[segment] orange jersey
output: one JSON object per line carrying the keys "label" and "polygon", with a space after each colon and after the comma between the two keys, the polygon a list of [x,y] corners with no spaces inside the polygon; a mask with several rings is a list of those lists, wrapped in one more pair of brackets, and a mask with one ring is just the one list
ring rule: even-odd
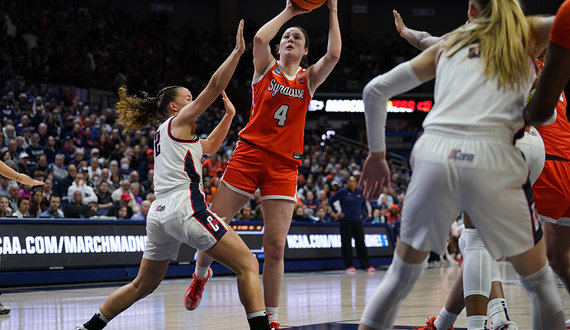
{"label": "orange jersey", "polygon": [[567,107],[567,101],[564,92],[562,92],[557,103],[556,108],[557,113],[555,122],[550,125],[546,125],[538,126],[537,128],[544,141],[545,149],[546,154],[555,156],[570,160],[570,123],[566,115]]}
{"label": "orange jersey", "polygon": [[305,69],[299,68],[295,77],[288,77],[284,75],[276,60],[271,66],[270,64],[263,74],[252,82],[252,104],[249,122],[239,135],[243,139],[252,144],[259,147],[268,152],[277,154],[287,158],[295,160],[300,166],[302,161],[304,132],[306,115],[312,97]]}
{"label": "orange jersey", "polygon": [[570,0],[566,0],[560,7],[558,11],[553,25],[552,26],[549,39],[550,41],[569,49],[570,49]]}

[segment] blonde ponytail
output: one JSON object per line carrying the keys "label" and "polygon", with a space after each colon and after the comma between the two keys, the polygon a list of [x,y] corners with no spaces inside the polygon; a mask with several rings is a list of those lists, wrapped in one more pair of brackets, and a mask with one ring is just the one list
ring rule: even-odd
{"label": "blonde ponytail", "polygon": [[530,75],[529,64],[530,57],[529,48],[530,29],[526,18],[523,13],[518,0],[473,0],[479,4],[481,10],[478,16],[469,23],[448,34],[444,45],[448,49],[447,56],[450,57],[464,47],[479,41],[479,51],[484,62],[483,73],[488,77],[496,77],[500,87],[506,86],[512,88],[519,88],[526,82]]}

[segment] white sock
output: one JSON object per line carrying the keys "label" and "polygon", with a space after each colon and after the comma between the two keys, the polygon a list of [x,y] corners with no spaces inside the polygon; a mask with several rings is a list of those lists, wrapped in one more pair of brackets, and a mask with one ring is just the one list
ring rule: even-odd
{"label": "white sock", "polygon": [[447,311],[445,307],[443,307],[436,318],[434,324],[436,327],[436,329],[446,330],[452,327],[456,321],[458,317],[459,316],[448,311]]}
{"label": "white sock", "polygon": [[470,330],[486,330],[487,318],[486,316],[478,315],[475,315],[467,317],[467,329]]}
{"label": "white sock", "polygon": [[195,272],[194,272],[196,276],[202,278],[202,279],[206,278],[208,274],[209,266],[207,267],[201,267],[196,264]]}
{"label": "white sock", "polygon": [[277,322],[278,318],[278,311],[279,307],[266,307],[267,314],[269,319],[269,322]]}
{"label": "white sock", "polygon": [[406,297],[413,288],[427,265],[427,257],[423,262],[416,264],[407,263],[402,260],[397,253],[394,253],[393,260],[381,283],[365,308],[361,319],[361,323],[375,329],[392,329],[392,328],[401,305]]}
{"label": "white sock", "polygon": [[247,318],[248,320],[256,317],[264,316],[266,315],[266,311],[259,311],[257,312],[247,313]]}
{"label": "white sock", "polygon": [[488,307],[491,320],[494,325],[499,325],[504,324],[511,321],[508,314],[507,304],[505,299],[501,298],[495,298],[497,299],[489,300]]}
{"label": "white sock", "polygon": [[556,284],[552,271],[547,262],[542,269],[531,275],[527,276],[520,276],[520,279],[526,290],[531,303],[532,327],[533,330],[565,330],[565,320],[564,311],[562,307],[562,300]]}
{"label": "white sock", "polygon": [[104,316],[100,310],[98,310],[96,314],[97,314],[100,319],[106,324],[109,322],[107,318]]}

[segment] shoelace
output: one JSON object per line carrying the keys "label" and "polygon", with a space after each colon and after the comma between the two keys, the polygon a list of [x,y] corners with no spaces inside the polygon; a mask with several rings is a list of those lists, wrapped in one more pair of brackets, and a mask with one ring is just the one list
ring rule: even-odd
{"label": "shoelace", "polygon": [[195,298],[201,294],[203,292],[204,288],[205,281],[202,279],[195,278],[190,285],[191,287],[190,293],[191,291],[190,297]]}

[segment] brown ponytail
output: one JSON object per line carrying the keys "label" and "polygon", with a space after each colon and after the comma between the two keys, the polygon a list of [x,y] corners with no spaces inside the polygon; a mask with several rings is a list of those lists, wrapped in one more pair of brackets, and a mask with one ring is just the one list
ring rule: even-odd
{"label": "brown ponytail", "polygon": [[143,128],[148,125],[152,124],[154,121],[161,122],[167,119],[169,116],[168,104],[175,101],[178,94],[178,90],[179,86],[171,86],[163,88],[155,97],[149,97],[147,92],[142,92],[142,98],[128,95],[126,86],[121,86],[118,91],[120,99],[114,107],[119,114],[119,119],[117,120],[120,124],[125,125],[123,132],[124,133]]}

